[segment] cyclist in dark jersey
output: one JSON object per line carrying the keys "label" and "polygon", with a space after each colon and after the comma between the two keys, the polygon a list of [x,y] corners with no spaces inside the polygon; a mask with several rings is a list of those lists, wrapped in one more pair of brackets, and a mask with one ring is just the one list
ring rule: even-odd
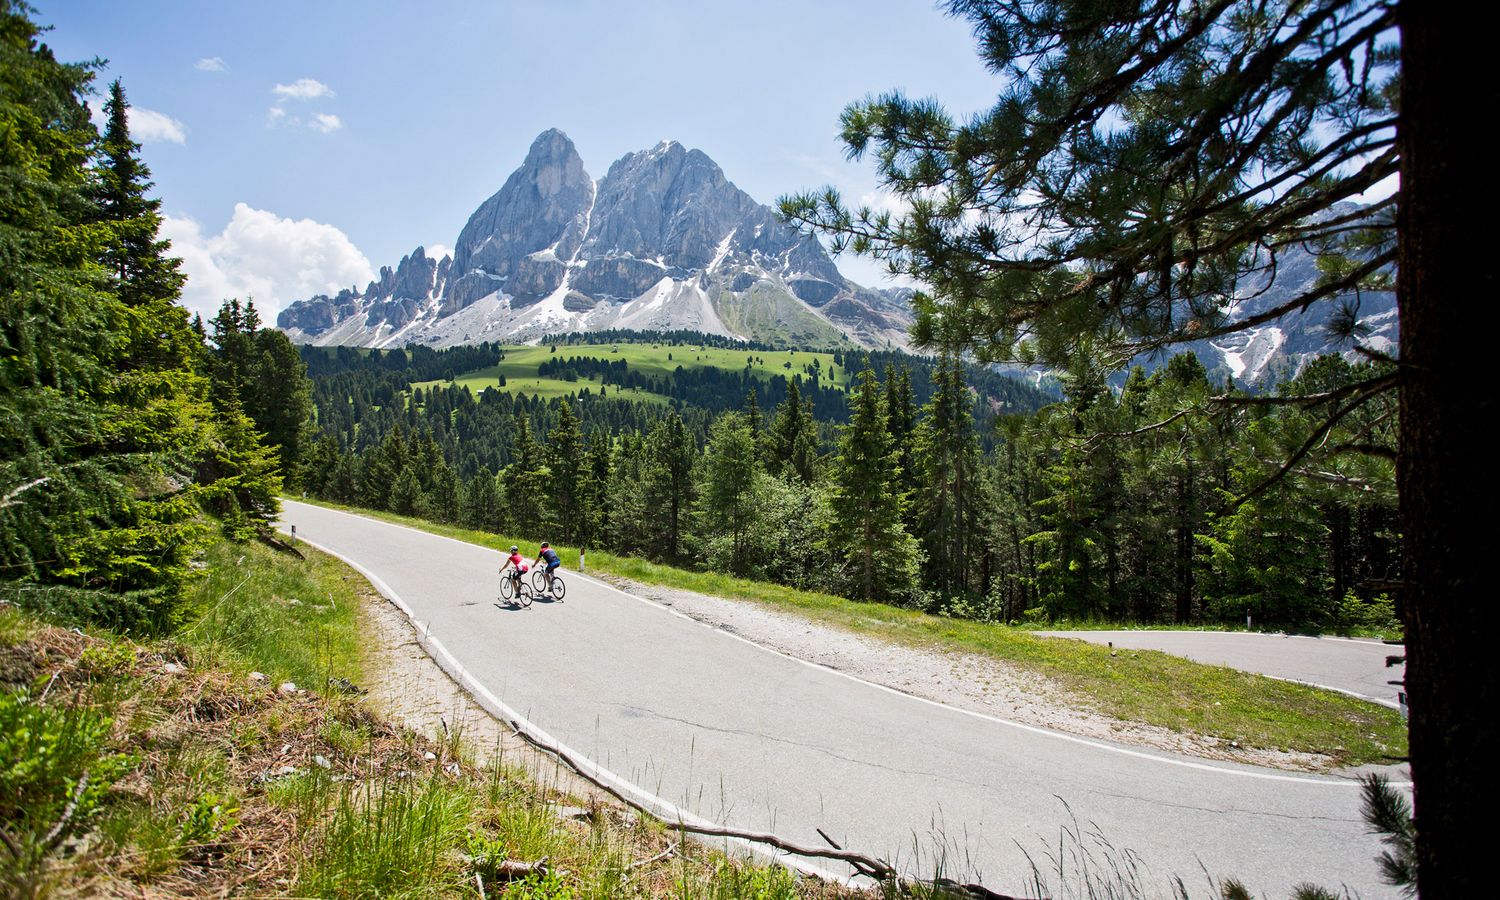
{"label": "cyclist in dark jersey", "polygon": [[540,551],[532,566],[540,565],[544,560],[546,563],[545,574],[549,592],[552,588],[554,571],[561,566],[561,561],[556,551],[552,549],[549,542],[541,542]]}

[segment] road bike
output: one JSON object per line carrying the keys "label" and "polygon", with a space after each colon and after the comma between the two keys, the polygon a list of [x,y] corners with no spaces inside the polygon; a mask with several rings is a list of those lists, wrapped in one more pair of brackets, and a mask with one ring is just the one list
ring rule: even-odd
{"label": "road bike", "polygon": [[[548,593],[546,570],[538,567],[532,574],[532,586],[538,595],[544,595]],[[563,600],[566,592],[566,586],[559,572],[554,571],[550,593],[553,598],[559,601]]]}
{"label": "road bike", "polygon": [[537,592],[528,584],[524,578],[513,578],[508,573],[501,576],[500,591],[501,599],[508,601],[514,600],[521,607],[529,607],[535,598]]}

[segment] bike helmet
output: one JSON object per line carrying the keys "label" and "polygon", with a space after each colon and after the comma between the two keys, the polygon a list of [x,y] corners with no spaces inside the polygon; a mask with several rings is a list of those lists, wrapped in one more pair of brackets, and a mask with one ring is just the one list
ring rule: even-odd
{"label": "bike helmet", "polygon": [[545,541],[541,543],[541,549],[545,549],[550,547],[550,543]]}
{"label": "bike helmet", "polygon": [[510,552],[514,553],[519,551],[519,547],[515,545],[510,546]]}

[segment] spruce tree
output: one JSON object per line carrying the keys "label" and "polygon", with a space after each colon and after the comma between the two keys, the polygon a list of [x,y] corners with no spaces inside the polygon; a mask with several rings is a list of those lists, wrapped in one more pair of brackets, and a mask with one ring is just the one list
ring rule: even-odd
{"label": "spruce tree", "polygon": [[[115,283],[115,291],[127,306],[138,307],[157,301],[176,299],[186,279],[179,269],[180,261],[168,256],[170,242],[158,239],[161,199],[147,196],[152,184],[149,170],[139,156],[140,144],[131,139],[128,122],[128,104],[122,84],[118,78],[111,83],[105,104],[106,126],[101,143],[101,160],[95,171],[94,199],[99,220],[110,224],[112,233],[103,260]],[[186,325],[187,313],[179,308],[180,315]]]}
{"label": "spruce tree", "polygon": [[849,574],[849,586],[855,596],[865,600],[895,600],[913,597],[918,587],[913,581],[920,566],[920,549],[901,523],[908,496],[897,472],[897,456],[888,432],[884,402],[874,373],[869,368],[861,371],[856,388],[850,399],[851,421],[842,431],[837,457],[832,466],[828,499],[829,511],[828,543]]}
{"label": "spruce tree", "polygon": [[589,512],[584,528],[577,537],[582,548],[597,547],[601,538],[608,532],[610,513],[608,499],[608,490],[611,472],[613,442],[608,432],[603,428],[596,427],[590,431],[587,450],[588,479],[585,484],[584,505]]}
{"label": "spruce tree", "polygon": [[535,537],[544,525],[542,503],[545,493],[542,449],[532,436],[529,417],[518,407],[514,417],[514,435],[510,449],[511,464],[503,472],[501,503],[506,515],[506,524],[520,536]]}
{"label": "spruce tree", "polygon": [[765,442],[767,449],[767,469],[770,473],[808,485],[814,481],[817,450],[816,423],[810,410],[801,397],[798,378],[788,380],[786,397],[776,408]]}
{"label": "spruce tree", "polygon": [[914,474],[913,455],[913,440],[916,422],[916,417],[909,370],[904,367],[891,367],[886,370],[885,384],[888,427],[897,456],[897,463],[902,473],[909,478]]}
{"label": "spruce tree", "polygon": [[[916,536],[921,540],[927,559],[936,561],[929,579],[949,597],[972,591],[970,542],[976,539],[979,502],[978,451],[970,413],[971,400],[959,362],[945,354],[934,372],[934,393],[914,434],[913,471],[903,474],[903,481],[912,487]],[[895,439],[897,414],[890,415],[892,435]],[[901,393],[899,387],[894,393],[899,404]],[[893,376],[887,383],[895,384],[898,380]]]}
{"label": "spruce tree", "polygon": [[730,411],[719,417],[712,426],[703,461],[703,472],[699,488],[699,528],[710,564],[736,575],[746,575],[748,567],[748,534],[754,509],[752,491],[759,468],[756,438],[747,415]]}
{"label": "spruce tree", "polygon": [[546,539],[572,543],[586,530],[592,511],[587,506],[587,499],[591,492],[592,473],[586,454],[586,447],[579,423],[570,403],[565,398],[559,405],[557,422],[547,435],[547,456],[549,471],[544,485],[538,484],[535,489],[545,489],[549,500],[544,519],[545,530],[554,536]]}
{"label": "spruce tree", "polygon": [[626,554],[642,554],[653,559],[661,559],[661,542],[653,537],[653,527],[650,522],[651,514],[661,509],[660,503],[654,503],[643,436],[637,432],[626,432],[616,442],[610,466],[611,471],[607,491],[609,513],[606,536],[610,549]]}
{"label": "spruce tree", "polygon": [[685,513],[694,507],[693,467],[698,453],[695,442],[675,410],[656,422],[645,437],[644,456],[644,469],[639,487],[646,501],[649,518],[648,530],[653,536],[652,556],[676,562],[682,558],[682,543]]}
{"label": "spruce tree", "polygon": [[107,616],[116,628],[170,626],[195,559],[208,537],[199,508],[207,499],[195,469],[216,447],[202,381],[194,371],[196,337],[183,310],[174,304],[182,279],[154,237],[159,221],[124,121],[123,93],[118,93],[106,154],[92,169],[88,164],[95,134],[82,98],[90,77],[89,67],[59,65],[21,8],[5,5],[0,17],[0,178],[7,187],[0,195],[0,349],[0,562],[8,576],[132,595]]}
{"label": "spruce tree", "polygon": [[286,336],[273,328],[263,328],[253,301],[226,300],[211,321],[208,338],[211,343],[205,366],[210,382],[209,393],[217,409],[227,415],[232,406],[249,417],[275,453],[281,477],[291,489],[300,485],[303,451],[311,435],[312,403],[311,387],[301,355]]}

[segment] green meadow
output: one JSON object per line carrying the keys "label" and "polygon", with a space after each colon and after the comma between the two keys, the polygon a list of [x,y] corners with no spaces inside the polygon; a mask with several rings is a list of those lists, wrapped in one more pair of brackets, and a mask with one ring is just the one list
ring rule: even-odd
{"label": "green meadow", "polygon": [[[667,375],[680,366],[686,370],[713,368],[737,371],[749,367],[753,376],[762,380],[799,374],[807,378],[806,366],[815,365],[824,384],[848,384],[855,373],[848,367],[835,365],[833,353],[798,350],[756,351],[658,343],[604,343],[579,345],[504,346],[505,358],[497,365],[460,374],[452,383],[468,387],[475,395],[489,388],[547,399],[575,394],[586,388],[596,394],[600,386],[598,379],[573,381],[537,376],[539,366],[548,360],[590,357],[612,361],[623,358],[631,370],[647,376]],[[612,385],[607,388],[609,395],[652,402],[667,402],[664,397],[639,389],[627,389]],[[413,384],[423,390],[450,383],[440,379]],[[507,381],[502,389],[498,383],[501,376]]]}

